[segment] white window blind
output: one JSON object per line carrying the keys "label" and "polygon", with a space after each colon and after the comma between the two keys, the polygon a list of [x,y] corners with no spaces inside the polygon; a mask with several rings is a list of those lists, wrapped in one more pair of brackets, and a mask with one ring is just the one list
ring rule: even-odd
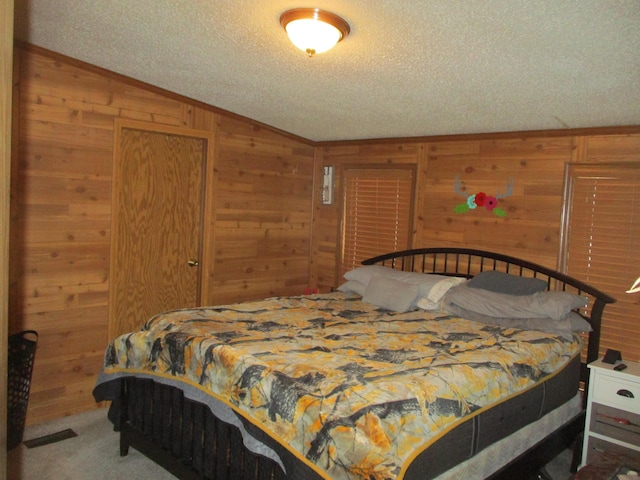
{"label": "white window blind", "polygon": [[640,294],[625,294],[640,273],[640,164],[635,163],[619,164],[575,164],[568,167],[568,213],[566,250],[566,266],[568,274],[593,285],[616,298],[617,302],[606,307],[604,313],[600,351],[601,355],[609,348],[621,351],[625,359],[640,361]]}
{"label": "white window blind", "polygon": [[354,169],[348,168],[344,172],[343,231],[340,275],[358,266],[362,260],[385,253],[409,248],[411,225],[414,176],[412,168],[368,168]]}

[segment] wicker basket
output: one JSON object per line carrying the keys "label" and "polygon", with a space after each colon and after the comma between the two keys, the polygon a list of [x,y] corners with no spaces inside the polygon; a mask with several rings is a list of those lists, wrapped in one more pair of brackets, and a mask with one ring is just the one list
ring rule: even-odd
{"label": "wicker basket", "polygon": [[7,448],[12,449],[21,443],[24,430],[32,374],[38,335],[36,331],[28,330],[9,336],[8,343],[7,414]]}

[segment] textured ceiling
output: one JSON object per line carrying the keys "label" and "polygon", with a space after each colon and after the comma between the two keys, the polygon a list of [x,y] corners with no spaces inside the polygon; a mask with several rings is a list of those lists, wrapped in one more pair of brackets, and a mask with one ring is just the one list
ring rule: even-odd
{"label": "textured ceiling", "polygon": [[[15,0],[17,38],[316,141],[609,126],[640,125],[640,0],[320,0],[314,1],[284,0]],[[333,50],[310,58],[291,45],[279,23],[280,13],[294,7],[318,7],[337,13],[350,22],[351,34]]]}

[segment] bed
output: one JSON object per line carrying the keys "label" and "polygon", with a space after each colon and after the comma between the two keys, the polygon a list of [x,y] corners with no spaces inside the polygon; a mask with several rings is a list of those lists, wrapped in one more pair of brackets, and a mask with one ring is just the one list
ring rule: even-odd
{"label": "bed", "polygon": [[502,254],[462,248],[426,248],[390,253],[364,261],[362,266],[348,272],[336,292],[296,297],[276,297],[262,301],[164,312],[146,321],[141,329],[115,338],[107,348],[103,369],[93,392],[96,401],[111,401],[108,415],[120,435],[120,454],[125,455],[132,446],[180,478],[217,479],[405,479],[486,478],[500,473],[511,462],[539,446],[559,432],[581,426],[584,406],[583,386],[588,382],[587,363],[598,358],[601,317],[606,304],[616,301],[592,286],[543,266]]}

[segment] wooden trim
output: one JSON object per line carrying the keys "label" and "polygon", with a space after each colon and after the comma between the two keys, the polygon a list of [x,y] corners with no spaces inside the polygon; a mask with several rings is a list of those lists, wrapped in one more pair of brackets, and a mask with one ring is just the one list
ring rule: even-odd
{"label": "wooden trim", "polygon": [[107,344],[115,335],[114,329],[115,305],[113,282],[113,273],[117,268],[114,252],[114,244],[113,240],[118,234],[117,228],[118,222],[117,193],[120,187],[119,184],[120,175],[118,170],[119,162],[120,148],[117,146],[121,144],[121,134],[123,127],[119,120],[115,118],[113,132],[113,149],[111,201],[111,225],[110,254],[109,277],[109,289],[108,313]]}
{"label": "wooden trim", "polygon": [[114,121],[114,131],[120,130],[126,128],[138,130],[149,131],[156,133],[164,133],[174,135],[205,139],[213,143],[214,137],[213,133],[209,131],[183,127],[178,127],[171,125],[162,124],[130,119],[116,118]]}
{"label": "wooden trim", "polygon": [[[323,150],[315,148],[314,151],[314,159],[313,178],[312,183],[313,187],[311,211],[311,232],[317,232],[320,213],[319,211],[322,206],[322,189],[323,169],[324,165]],[[319,249],[319,236],[312,233],[309,248],[309,274],[308,287],[313,288],[318,288],[318,264],[317,260]],[[334,196],[334,204],[336,201],[335,194]]]}
{"label": "wooden trim", "polygon": [[[0,43],[0,112],[0,178],[1,186],[0,191],[0,222],[1,227],[0,240],[0,350],[3,354],[0,358],[0,392],[7,392],[7,367],[8,331],[9,251],[11,156],[12,134],[11,136],[12,98],[13,50],[12,46],[14,10],[14,0],[1,0],[0,5],[1,30]],[[7,470],[7,397],[4,393],[0,398],[0,480],[5,479]]]}
{"label": "wooden trim", "polygon": [[574,147],[572,154],[571,163],[584,163],[587,161],[588,151],[588,137],[582,136],[577,136],[573,139]]}
{"label": "wooden trim", "polygon": [[428,150],[430,145],[422,143],[419,146],[416,167],[414,185],[414,200],[413,204],[412,221],[411,249],[419,245],[425,227],[423,217],[419,214],[421,206],[425,204],[425,200],[428,193],[427,189],[418,187],[421,185],[425,185],[428,178],[427,171],[429,160]]}
{"label": "wooden trim", "polygon": [[201,108],[208,111],[241,120],[250,124],[255,128],[268,130],[272,132],[303,143],[309,145],[315,145],[315,142],[252,119],[205,103],[153,85],[126,76],[82,61],[56,52],[15,39],[15,47],[30,52],[60,61],[107,78],[115,80],[137,88],[141,88],[156,94]]}
{"label": "wooden trim", "polygon": [[631,126],[595,127],[570,129],[537,130],[468,134],[461,134],[426,136],[370,139],[330,141],[325,141],[315,142],[316,147],[352,146],[359,145],[391,144],[412,143],[421,143],[419,142],[431,143],[451,141],[471,141],[528,138],[538,137],[542,138],[553,137],[589,136],[598,135],[628,135],[640,133],[640,125],[635,125]]}
{"label": "wooden trim", "polygon": [[216,203],[218,176],[216,165],[218,154],[219,116],[216,115],[212,132],[197,130],[202,134],[207,134],[207,145],[205,167],[203,201],[204,203],[203,210],[201,250],[200,292],[199,297],[200,305],[211,303],[209,298],[211,273],[215,255],[214,243],[215,239]]}

